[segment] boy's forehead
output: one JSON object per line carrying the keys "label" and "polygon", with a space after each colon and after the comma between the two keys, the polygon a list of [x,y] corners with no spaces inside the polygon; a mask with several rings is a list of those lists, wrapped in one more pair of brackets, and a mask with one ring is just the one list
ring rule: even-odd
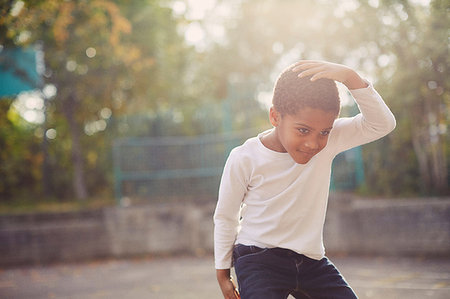
{"label": "boy's forehead", "polygon": [[296,113],[292,114],[288,114],[288,118],[295,124],[301,125],[305,125],[323,128],[327,128],[332,127],[335,120],[337,116],[335,112],[331,111],[327,111],[322,109],[307,107],[303,109],[299,109]]}

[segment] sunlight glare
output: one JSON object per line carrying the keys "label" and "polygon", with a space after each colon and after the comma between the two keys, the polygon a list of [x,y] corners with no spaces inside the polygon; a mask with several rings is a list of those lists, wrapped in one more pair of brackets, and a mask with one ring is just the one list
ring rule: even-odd
{"label": "sunlight glare", "polygon": [[48,84],[44,86],[43,91],[42,91],[47,99],[53,98],[57,93],[57,89],[55,85],[51,84]]}
{"label": "sunlight glare", "polygon": [[112,115],[112,110],[107,107],[105,107],[100,110],[100,114],[101,118],[105,119],[109,119]]}
{"label": "sunlight glare", "polygon": [[429,6],[431,1],[432,0],[412,0],[410,1],[414,4],[416,4],[424,6]]}
{"label": "sunlight glare", "polygon": [[368,3],[369,5],[375,8],[378,8],[379,4],[379,0],[369,0]]}
{"label": "sunlight glare", "polygon": [[172,11],[177,15],[183,15],[186,11],[186,4],[182,1],[175,1],[172,5]]}
{"label": "sunlight glare", "polygon": [[96,49],[92,47],[88,47],[85,52],[86,52],[86,56],[90,58],[94,58],[96,55]]}
{"label": "sunlight glare", "polygon": [[45,110],[44,100],[41,95],[38,91],[32,91],[30,92],[23,92],[18,95],[13,105],[23,119],[32,124],[41,124],[45,121],[44,108]]}
{"label": "sunlight glare", "polygon": [[185,38],[188,43],[192,45],[196,45],[204,39],[205,35],[205,33],[201,25],[197,22],[190,23],[187,27],[185,34]]}
{"label": "sunlight glare", "polygon": [[216,4],[216,0],[187,0],[188,6],[186,17],[189,19],[194,20],[201,20],[205,18],[206,14],[208,11],[213,9]]}
{"label": "sunlight glare", "polygon": [[38,111],[34,110],[25,110],[27,111],[23,112],[22,116],[26,121],[30,123],[39,124],[44,122],[44,114]]}
{"label": "sunlight glare", "polygon": [[51,128],[52,129],[48,129],[45,134],[45,136],[49,139],[55,139],[57,136],[57,131],[55,129]]}
{"label": "sunlight glare", "polygon": [[334,11],[334,15],[339,18],[341,18],[345,16],[346,12],[355,10],[356,9],[361,5],[356,1],[352,0],[350,1],[343,1],[339,3],[337,7]]}
{"label": "sunlight glare", "polygon": [[10,12],[10,15],[14,17],[17,17],[19,15],[23,8],[25,4],[23,1],[18,1],[14,3]]}

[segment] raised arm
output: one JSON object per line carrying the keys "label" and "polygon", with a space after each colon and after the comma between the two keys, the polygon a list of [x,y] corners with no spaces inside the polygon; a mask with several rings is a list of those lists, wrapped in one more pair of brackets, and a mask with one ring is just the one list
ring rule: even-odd
{"label": "raised arm", "polygon": [[330,138],[338,140],[335,149],[339,152],[376,140],[386,135],[394,129],[396,125],[395,117],[385,103],[380,95],[374,90],[373,86],[366,81],[354,70],[346,66],[338,64],[322,61],[303,60],[298,62],[292,71],[297,72],[299,77],[304,77],[311,76],[312,81],[324,78],[329,79],[343,83],[351,92],[358,106],[361,113],[354,117],[337,119]]}

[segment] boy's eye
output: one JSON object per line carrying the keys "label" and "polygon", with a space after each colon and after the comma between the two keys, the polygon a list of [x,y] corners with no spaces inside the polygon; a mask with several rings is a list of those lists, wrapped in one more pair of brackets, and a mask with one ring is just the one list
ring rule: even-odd
{"label": "boy's eye", "polygon": [[326,136],[330,134],[330,131],[321,131],[321,135],[324,136]]}
{"label": "boy's eye", "polygon": [[301,134],[305,134],[309,133],[309,129],[303,128],[299,128],[298,130]]}

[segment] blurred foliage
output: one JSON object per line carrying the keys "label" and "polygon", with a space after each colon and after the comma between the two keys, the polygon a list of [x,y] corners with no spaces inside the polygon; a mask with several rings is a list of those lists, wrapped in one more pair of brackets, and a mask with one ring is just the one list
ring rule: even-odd
{"label": "blurred foliage", "polygon": [[0,193],[3,199],[7,199],[12,197],[25,196],[35,193],[39,193],[39,184],[41,177],[42,154],[40,150],[40,144],[39,139],[34,136],[30,127],[19,115],[14,109],[8,109],[11,105],[12,100],[2,100],[0,103],[0,171],[1,175],[0,186]]}
{"label": "blurred foliage", "polygon": [[[432,0],[428,6],[417,1],[397,0],[309,1],[241,0],[217,1],[217,8],[202,20],[191,20],[171,9],[179,1],[159,0],[97,0],[89,1],[32,0],[26,1],[3,1],[0,10],[0,46],[7,47],[41,44],[45,55],[44,83],[55,85],[58,94],[46,101],[47,119],[45,125],[32,125],[21,119],[11,100],[0,100],[0,193],[0,199],[46,194],[58,198],[87,198],[92,195],[107,196],[112,192],[112,168],[111,145],[114,138],[129,136],[195,135],[225,131],[227,119],[232,120],[231,129],[268,128],[267,113],[262,104],[255,100],[263,93],[270,93],[277,75],[283,68],[299,59],[324,59],[346,64],[356,69],[371,80],[396,115],[399,126],[392,134],[363,148],[367,184],[361,189],[367,194],[395,196],[448,195],[449,143],[448,124],[449,114],[448,37],[450,1]],[[219,40],[208,39],[200,49],[188,44],[184,38],[184,32],[192,23],[200,24],[206,33],[212,30],[209,26],[220,23],[225,31]],[[56,130],[57,138],[48,140],[47,155],[43,154],[45,131],[51,128]],[[218,16],[214,13],[227,6],[230,13]],[[42,179],[49,181],[49,190],[43,190]],[[45,165],[47,170],[45,178],[41,173]],[[18,3],[25,4],[21,10],[17,9]]]}
{"label": "blurred foliage", "polygon": [[[38,42],[42,44],[45,55],[45,81],[57,87],[57,96],[47,102],[47,128],[56,128],[58,136],[57,140],[50,140],[49,151],[50,174],[47,179],[51,184],[51,192],[57,197],[70,197],[74,192],[76,197],[83,199],[90,193],[108,192],[111,184],[111,164],[110,150],[111,138],[117,133],[130,134],[126,128],[114,126],[112,115],[116,118],[123,114],[150,109],[156,109],[160,106],[169,106],[169,99],[181,100],[183,89],[179,79],[185,68],[188,49],[183,43],[183,39],[176,31],[177,22],[169,8],[159,5],[164,1],[65,1],[51,0],[47,1],[24,1],[24,6],[19,13],[11,13],[18,1],[9,1],[10,7],[0,25],[6,34],[1,37],[0,44],[24,46]],[[180,88],[171,88],[176,81]],[[9,185],[9,190],[15,190],[15,186]]]}
{"label": "blurred foliage", "polygon": [[450,57],[448,51],[448,28],[450,28],[450,1],[433,0],[427,9],[419,9],[407,1],[381,1],[379,7],[362,6],[361,13],[367,17],[372,15],[383,21],[383,25],[371,30],[365,28],[363,31],[366,37],[373,41],[374,48],[380,52],[376,61],[377,89],[388,101],[398,120],[398,125],[395,132],[378,143],[369,145],[365,153],[365,159],[372,192],[379,193],[383,192],[389,195],[402,194],[406,195],[417,194],[438,195],[449,194],[448,183],[449,158],[448,145],[449,140],[448,127],[450,105],[449,90],[450,85],[449,74]]}
{"label": "blurred foliage", "polygon": [[397,117],[398,125],[394,133],[363,148],[367,184],[360,189],[367,194],[395,196],[432,195],[449,195],[449,173],[448,126],[450,105],[449,92],[449,76],[448,29],[450,25],[450,2],[442,0],[431,1],[429,5],[423,5],[416,1],[342,1],[337,3],[333,1],[263,1],[249,0],[242,2],[240,15],[233,23],[227,35],[228,43],[219,50],[226,54],[221,62],[215,61],[216,69],[239,73],[239,79],[254,83],[258,89],[268,90],[274,80],[274,72],[298,59],[323,59],[347,64],[368,77],[375,85]]}
{"label": "blurred foliage", "polygon": [[111,196],[103,197],[97,195],[94,197],[84,201],[80,201],[68,198],[63,201],[59,198],[55,198],[49,197],[38,200],[34,197],[27,196],[16,197],[14,201],[4,201],[0,202],[0,214],[13,214],[36,213],[44,213],[53,212],[57,213],[66,212],[101,209],[101,208],[114,206],[116,202]]}

